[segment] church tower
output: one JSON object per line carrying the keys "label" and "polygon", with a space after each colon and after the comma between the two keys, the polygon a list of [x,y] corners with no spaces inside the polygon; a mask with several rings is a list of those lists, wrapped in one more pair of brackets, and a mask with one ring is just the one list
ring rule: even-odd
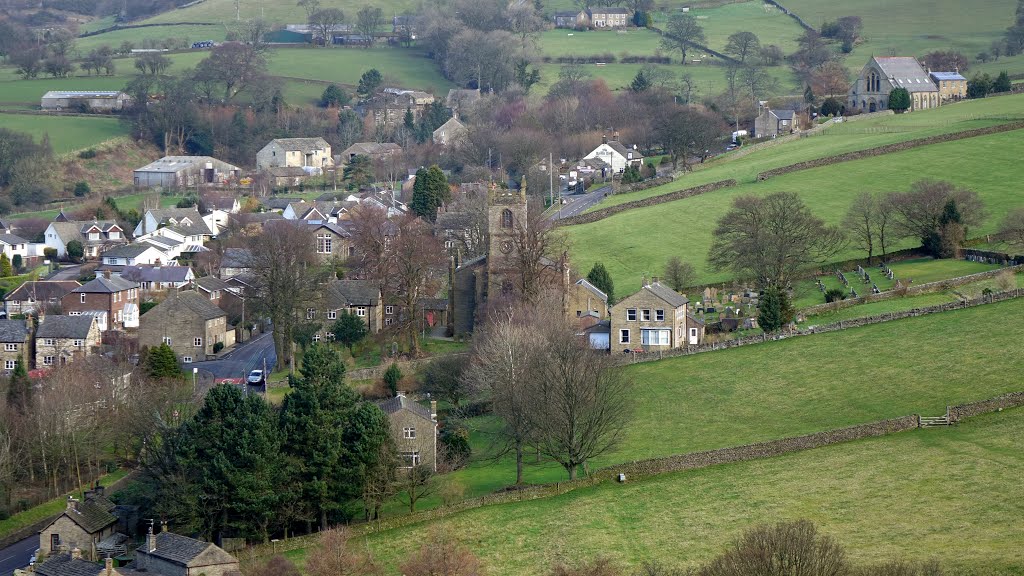
{"label": "church tower", "polygon": [[494,185],[489,189],[488,208],[488,243],[487,266],[487,298],[495,298],[514,290],[517,285],[516,273],[517,245],[515,237],[525,231],[527,224],[527,210],[526,183],[524,178],[519,190],[502,189]]}

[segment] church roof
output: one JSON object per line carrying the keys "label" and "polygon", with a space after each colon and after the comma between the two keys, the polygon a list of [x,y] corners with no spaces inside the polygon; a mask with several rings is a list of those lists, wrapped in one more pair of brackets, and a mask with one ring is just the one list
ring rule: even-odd
{"label": "church roof", "polygon": [[901,87],[906,89],[910,92],[937,92],[938,90],[926,71],[914,57],[874,57],[873,59],[883,73],[895,87]]}

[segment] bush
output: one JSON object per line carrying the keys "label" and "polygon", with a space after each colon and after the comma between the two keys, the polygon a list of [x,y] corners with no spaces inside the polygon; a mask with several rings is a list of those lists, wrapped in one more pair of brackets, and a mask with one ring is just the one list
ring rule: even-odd
{"label": "bush", "polygon": [[86,150],[81,151],[78,156],[82,159],[90,159],[95,158],[97,154],[95,150],[90,148]]}
{"label": "bush", "polygon": [[788,293],[784,290],[776,287],[766,289],[760,299],[758,307],[758,325],[767,333],[778,331],[793,320],[794,312]]}
{"label": "bush", "polygon": [[818,534],[814,524],[805,520],[782,522],[769,526],[761,526],[748,530],[725,552],[700,571],[703,576],[745,576],[753,574],[803,574],[809,576],[821,576],[847,573],[849,569],[842,547],[829,536]]}
{"label": "bush", "polygon": [[890,92],[889,99],[889,108],[898,113],[904,112],[911,107],[911,98],[909,92],[906,88],[895,88]]}
{"label": "bush", "polygon": [[151,301],[143,302],[139,304],[140,311],[140,316],[143,315],[156,306],[159,303]]}
{"label": "bush", "polygon": [[847,294],[843,289],[833,288],[826,291],[824,295],[826,303],[828,303],[845,300],[847,296]]}
{"label": "bush", "polygon": [[216,354],[225,348],[224,342],[216,342],[213,347],[213,353]]}
{"label": "bush", "polygon": [[385,372],[383,376],[383,381],[392,395],[392,396],[397,395],[398,385],[402,378],[402,372],[395,363],[392,363]]}
{"label": "bush", "polygon": [[828,97],[822,104],[820,110],[820,114],[824,116],[839,116],[843,114],[845,107],[839,100],[833,97]]}
{"label": "bush", "polygon": [[75,184],[73,191],[75,197],[83,197],[87,195],[92,191],[88,183],[84,181],[80,181]]}

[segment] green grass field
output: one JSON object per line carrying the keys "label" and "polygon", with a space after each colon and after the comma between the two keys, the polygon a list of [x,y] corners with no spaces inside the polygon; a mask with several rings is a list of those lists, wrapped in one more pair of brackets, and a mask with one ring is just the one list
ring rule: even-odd
{"label": "green grass field", "polygon": [[[825,155],[814,147],[819,138],[825,148],[834,137],[834,149],[854,145],[846,138],[822,135],[758,152],[740,160],[688,175],[661,190],[653,189],[640,194],[616,195],[611,202],[627,201],[731,177],[745,182],[739,186],[675,202],[628,211],[594,223],[566,228],[574,264],[578,269],[589,269],[594,262],[603,262],[613,277],[621,294],[631,293],[638,287],[642,274],[659,275],[669,257],[676,256],[693,264],[702,283],[729,280],[729,273],[708,270],[706,260],[714,226],[734,198],[746,194],[764,195],[772,192],[787,191],[798,193],[816,214],[831,223],[838,223],[845,213],[853,196],[863,190],[883,192],[906,189],[914,181],[927,177],[948,180],[977,191],[985,203],[990,216],[985,225],[971,231],[972,235],[992,232],[1004,212],[1024,203],[1006,189],[1005,182],[1016,173],[1017,162],[1024,149],[1020,130],[955,142],[944,143],[862,160],[787,174],[761,182],[750,181],[761,167],[785,165],[804,158]],[[856,134],[854,138],[864,144],[877,145],[877,138]],[[1014,106],[1024,103],[1024,97],[1007,97],[1006,101]],[[836,259],[858,256],[856,250],[850,248]],[[990,119],[967,122],[972,125],[995,121]],[[654,237],[647,233],[653,225],[659,231]],[[906,138],[906,133],[895,133],[896,137]],[[909,247],[912,242],[908,241],[899,247]],[[792,145],[793,156],[786,154]]]}
{"label": "green grass field", "polygon": [[162,40],[169,38],[183,38],[190,43],[205,40],[223,41],[231,28],[231,24],[218,24],[209,26],[201,26],[191,25],[156,27],[123,29],[78,39],[75,44],[76,49],[83,56],[94,48],[105,45],[117,49],[124,41],[132,42],[136,47],[141,48],[144,39]]}
{"label": "green grass field", "polygon": [[30,133],[37,142],[44,136],[48,134],[55,153],[61,154],[87,148],[116,137],[123,136],[129,133],[128,127],[117,118],[105,117],[64,117],[16,114],[0,114],[0,126],[13,130]]}
{"label": "green grass field", "polygon": [[774,44],[779,46],[787,55],[797,49],[797,40],[803,31],[794,20],[775,8],[766,8],[762,1],[730,3],[712,8],[692,8],[690,13],[694,15],[702,26],[706,35],[708,47],[722,52],[727,44],[728,36],[738,31],[749,31],[757,34],[762,45]]}
{"label": "green grass field", "polygon": [[[1024,558],[1019,544],[1024,535],[1019,519],[1024,510],[1024,455],[1018,443],[1024,431],[1024,408],[972,418],[956,427],[919,430],[756,461],[714,467],[621,484],[608,483],[543,500],[486,507],[459,514],[435,524],[479,555],[491,575],[506,576],[544,573],[553,562],[574,562],[602,555],[635,567],[645,560],[656,559],[670,566],[690,567],[712,558],[745,529],[757,524],[807,518],[840,542],[853,562],[871,563],[900,558],[916,561],[938,559],[949,574],[1023,574]],[[377,559],[391,567],[420,544],[431,524],[388,531],[365,539]]]}
{"label": "green grass field", "polygon": [[[62,496],[48,501],[22,512],[15,514],[4,520],[0,520],[0,538],[16,531],[48,517],[59,513],[66,508],[67,496]],[[120,469],[114,472],[104,475],[99,480],[100,484],[106,487],[128,475],[128,470]],[[81,497],[80,492],[76,491],[67,495]]]}

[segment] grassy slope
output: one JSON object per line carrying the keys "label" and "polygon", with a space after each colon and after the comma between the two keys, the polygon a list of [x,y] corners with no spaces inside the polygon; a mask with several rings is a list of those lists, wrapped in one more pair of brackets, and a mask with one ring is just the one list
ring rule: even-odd
{"label": "grassy slope", "polygon": [[[599,467],[621,462],[769,440],[914,413],[933,415],[942,413],[946,405],[980,399],[1024,388],[1014,375],[1024,360],[1016,352],[1024,327],[1002,321],[1024,311],[1024,300],[987,306],[825,334],[631,366],[627,370],[637,386],[635,415],[619,448],[592,463]],[[470,496],[496,490],[514,481],[514,463],[507,458],[495,462],[485,459],[448,476],[449,481],[463,484]],[[551,463],[534,464],[531,457],[525,473],[526,482],[547,482],[565,479],[565,472]],[[487,455],[491,422],[479,419],[472,421],[478,432],[473,436],[474,455]],[[1006,329],[989,330],[994,321]],[[920,358],[933,359],[925,365]]]}
{"label": "grassy slope", "polygon": [[106,45],[116,48],[126,41],[131,42],[141,49],[141,44],[144,39],[151,39],[160,40],[170,38],[184,38],[191,42],[206,40],[222,41],[226,38],[229,28],[223,25],[203,26],[186,26],[173,26],[123,29],[78,39],[75,46],[79,53],[84,55],[90,50],[99,46]]}
{"label": "grassy slope", "polygon": [[[597,222],[566,228],[576,268],[586,269],[599,260],[607,266],[622,293],[630,293],[638,284],[642,274],[659,274],[668,258],[675,255],[695,265],[700,283],[727,280],[730,274],[710,272],[705,265],[714,225],[735,197],[745,194],[762,195],[779,191],[798,192],[816,214],[833,223],[840,221],[854,195],[862,190],[883,191],[906,189],[912,182],[925,177],[944,179],[975,189],[986,203],[990,217],[987,223],[971,233],[991,232],[1005,210],[1021,205],[1021,201],[1007,191],[1005,183],[1016,171],[1017,160],[1024,151],[1020,130],[957,142],[944,143],[893,154],[788,174],[762,182],[752,182],[753,174],[762,169],[829,154],[821,149],[839,150],[877,145],[879,139],[859,134],[852,136],[859,145],[837,135],[823,135],[768,149],[709,170],[696,172],[664,189],[661,193],[710,181],[733,177],[745,182],[740,186],[658,206],[631,210]],[[625,195],[612,201],[630,200],[659,193],[647,191],[645,195]],[[1015,107],[1024,102],[1023,97],[1012,97],[1005,104]],[[853,257],[857,252],[852,248],[839,257]],[[992,121],[976,120],[965,124],[971,125]],[[849,124],[850,129],[859,131],[856,124]]]}
{"label": "grassy slope", "polygon": [[[538,574],[556,559],[571,562],[604,554],[634,566],[651,557],[673,566],[692,566],[715,555],[731,539],[753,524],[808,517],[845,546],[852,560],[865,563],[900,557],[914,560],[939,559],[946,568],[963,568],[974,574],[1022,574],[1023,554],[1019,544],[1024,535],[1018,519],[1024,511],[1024,488],[1019,479],[1024,472],[1024,455],[1017,441],[1024,432],[1024,409],[974,418],[955,428],[924,430],[818,449],[776,458],[666,475],[635,483],[607,484],[549,499],[483,508],[457,515],[441,525],[476,552],[494,575]],[[377,558],[392,566],[419,542],[429,527],[423,525],[372,535],[367,541]]]}
{"label": "grassy slope", "polygon": [[[5,536],[19,529],[26,527],[47,517],[60,513],[66,507],[67,496],[62,496],[48,501],[22,512],[16,514],[5,520],[0,520],[0,537]],[[112,473],[106,474],[99,479],[100,484],[106,487],[121,479],[128,474],[127,470],[121,469]],[[76,491],[68,494],[81,497],[80,492]]]}
{"label": "grassy slope", "polygon": [[60,154],[87,148],[116,137],[128,134],[128,128],[116,118],[104,117],[59,117],[11,114],[2,114],[0,118],[0,126],[10,129],[30,133],[37,141],[48,133],[55,153]]}

